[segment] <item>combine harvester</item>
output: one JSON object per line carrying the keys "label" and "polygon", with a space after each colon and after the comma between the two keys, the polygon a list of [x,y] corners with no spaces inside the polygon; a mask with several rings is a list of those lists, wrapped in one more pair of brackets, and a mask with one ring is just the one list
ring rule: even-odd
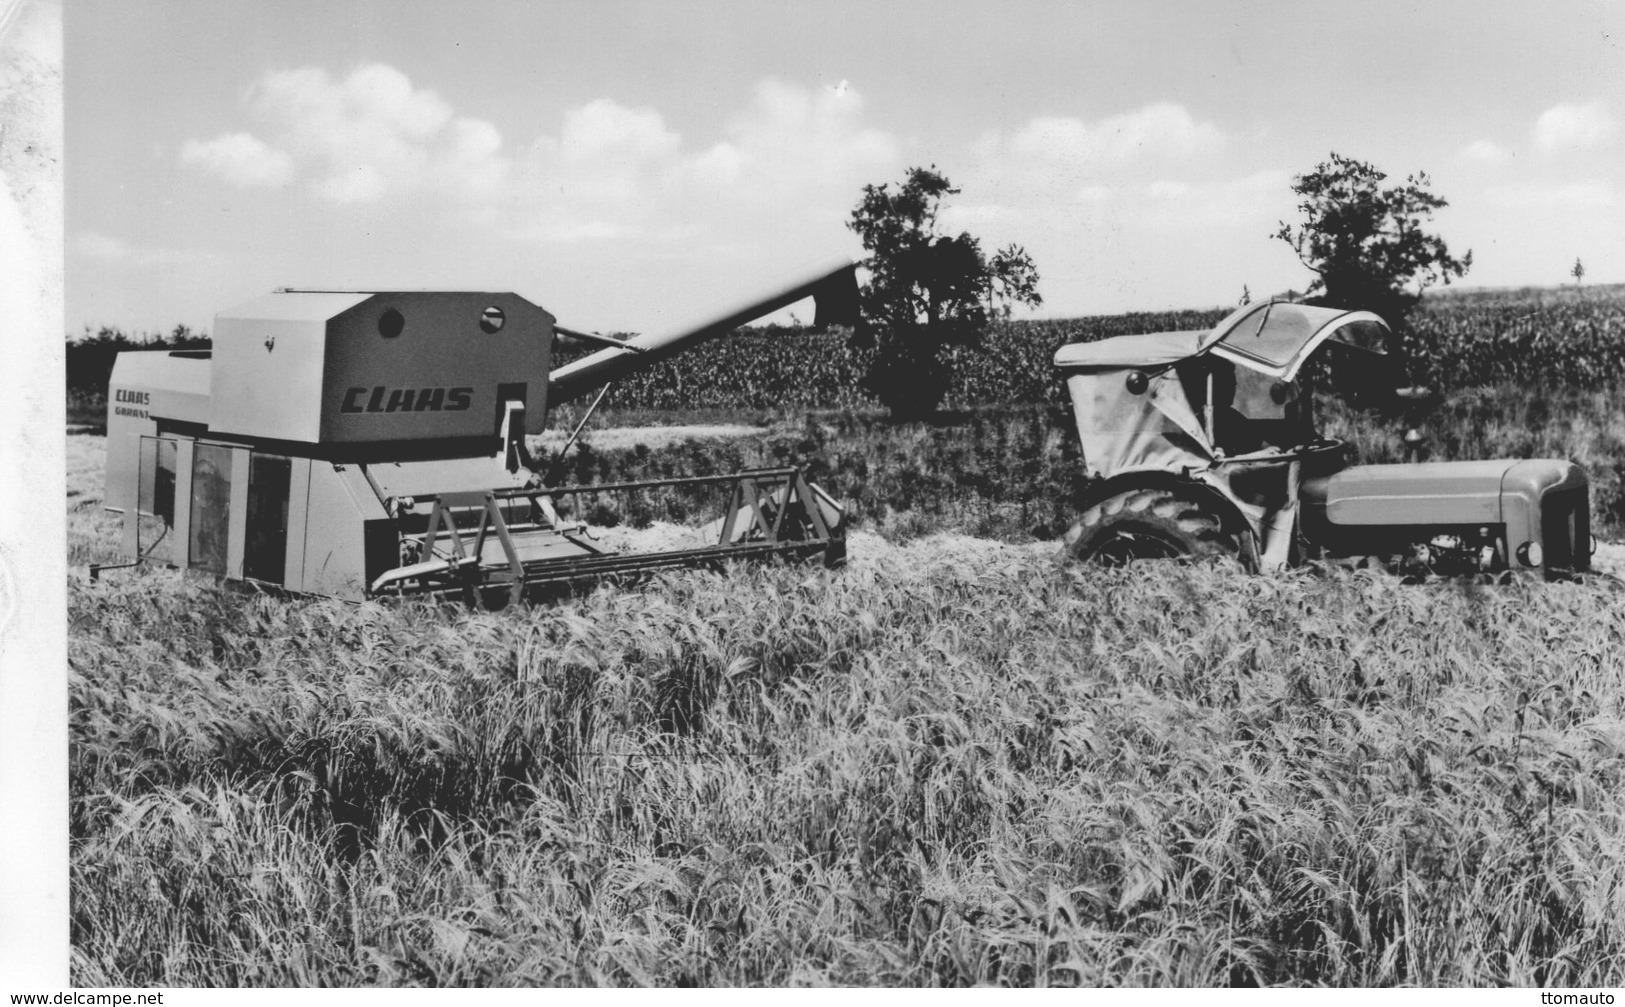
{"label": "combine harvester", "polygon": [[[845,562],[844,514],[836,502],[791,466],[718,476],[588,485],[549,485],[523,440],[546,429],[549,409],[597,393],[582,424],[614,380],[812,295],[819,325],[856,321],[856,264],[844,261],[743,306],[698,323],[623,341],[563,328],[548,311],[512,293],[280,290],[217,316],[212,351],[126,351],[116,361],[109,388],[106,507],[122,514],[122,562],[90,571],[154,561],[231,581],[348,600],[427,593],[501,606],[531,591],[736,559],[821,557],[831,567]],[[599,494],[624,494],[710,485],[726,496],[713,545],[661,552],[621,553],[608,551],[559,510]],[[606,347],[563,367],[549,367],[556,334]]]}

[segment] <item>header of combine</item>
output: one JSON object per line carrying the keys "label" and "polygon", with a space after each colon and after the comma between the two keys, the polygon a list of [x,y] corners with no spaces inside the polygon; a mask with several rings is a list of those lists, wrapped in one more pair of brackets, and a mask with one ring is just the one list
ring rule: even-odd
{"label": "header of combine", "polygon": [[[497,582],[516,597],[526,585],[673,565],[670,557],[642,565],[633,557],[605,557],[579,529],[557,519],[556,497],[609,490],[649,490],[655,486],[546,487],[530,465],[523,438],[545,430],[549,406],[581,397],[627,374],[812,295],[822,323],[856,321],[855,264],[844,260],[744,304],[669,330],[621,341],[562,328],[548,311],[511,292],[277,290],[217,316],[212,351],[151,351],[120,354],[109,390],[107,507],[125,515],[125,558],[163,560],[180,567],[312,593],[358,598],[382,591],[476,589]],[[719,544],[684,561],[714,562],[721,554],[842,554],[839,507],[793,472],[771,471],[715,480],[734,487]],[[556,334],[609,345],[560,369],[550,368]]]}

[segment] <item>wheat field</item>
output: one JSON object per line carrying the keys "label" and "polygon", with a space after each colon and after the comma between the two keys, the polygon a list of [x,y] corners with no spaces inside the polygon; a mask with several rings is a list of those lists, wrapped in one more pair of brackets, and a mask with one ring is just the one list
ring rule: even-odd
{"label": "wheat field", "polygon": [[1090,572],[1057,564],[1054,544],[1009,545],[943,533],[894,541],[858,530],[847,570],[786,566],[666,575],[637,590],[609,588],[554,605],[499,613],[246,595],[154,568],[86,580],[83,564],[110,558],[114,525],[99,509],[100,437],[70,437],[70,638],[73,983],[80,985],[922,984],[927,985],[1619,985],[1625,982],[1625,588],[1617,582],[1405,585],[1381,571],[1307,570],[1265,578],[1210,564]]}

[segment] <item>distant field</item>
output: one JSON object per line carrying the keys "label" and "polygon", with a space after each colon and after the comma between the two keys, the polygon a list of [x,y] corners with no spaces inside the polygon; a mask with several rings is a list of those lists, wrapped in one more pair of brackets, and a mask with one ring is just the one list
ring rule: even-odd
{"label": "distant field", "polygon": [[1445,310],[1463,306],[1543,306],[1565,304],[1593,304],[1625,301],[1625,284],[1581,284],[1556,286],[1496,287],[1478,287],[1460,284],[1435,288],[1427,292],[1422,305],[1424,310],[1437,309]]}
{"label": "distant field", "polygon": [[[1625,285],[1577,288],[1541,288],[1431,292],[1413,317],[1413,333],[1404,344],[1412,381],[1452,392],[1483,384],[1512,383],[1581,390],[1612,386],[1625,374]],[[606,406],[659,412],[678,423],[752,421],[807,410],[871,410],[878,404],[857,386],[866,362],[841,333],[815,333],[782,328],[742,330],[619,381],[606,399]],[[1211,309],[999,323],[990,327],[980,347],[955,350],[955,374],[946,405],[958,409],[1025,404],[1066,405],[1066,393],[1051,363],[1055,349],[1064,344],[1122,334],[1210,327],[1231,309]],[[69,421],[94,426],[105,421],[105,372],[111,366],[112,346],[70,343]]]}
{"label": "distant field", "polygon": [[[1625,286],[1569,290],[1518,290],[1429,297],[1415,314],[1404,348],[1413,381],[1451,392],[1483,384],[1514,383],[1587,390],[1611,385],[1625,375]],[[839,334],[748,331],[674,358],[618,384],[606,401],[610,405],[654,410],[816,408],[870,408],[874,403],[856,387],[865,362]],[[1017,403],[1066,405],[1065,391],[1051,362],[1058,346],[1121,334],[1211,327],[1231,309],[1219,309],[998,323],[989,329],[980,347],[955,351],[955,371],[948,398],[950,408],[966,408]]]}

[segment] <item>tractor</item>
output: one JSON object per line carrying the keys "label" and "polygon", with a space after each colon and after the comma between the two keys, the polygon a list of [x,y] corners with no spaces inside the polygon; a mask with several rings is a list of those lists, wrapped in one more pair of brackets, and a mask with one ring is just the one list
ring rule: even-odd
{"label": "tractor", "polygon": [[1362,406],[1376,401],[1403,402],[1403,394],[1389,350],[1390,328],[1378,315],[1274,299],[1239,307],[1210,330],[1134,334],[1062,346],[1053,358],[1068,387],[1088,478],[1079,503],[1080,518],[1064,538],[1067,558],[1113,565],[1141,559],[1227,556],[1258,572],[1315,561],[1376,559],[1407,575],[1503,575],[1523,568],[1556,580],[1589,570],[1595,543],[1589,528],[1589,480],[1582,466],[1566,460],[1540,459],[1348,465],[1349,445],[1316,432],[1316,387]]}

